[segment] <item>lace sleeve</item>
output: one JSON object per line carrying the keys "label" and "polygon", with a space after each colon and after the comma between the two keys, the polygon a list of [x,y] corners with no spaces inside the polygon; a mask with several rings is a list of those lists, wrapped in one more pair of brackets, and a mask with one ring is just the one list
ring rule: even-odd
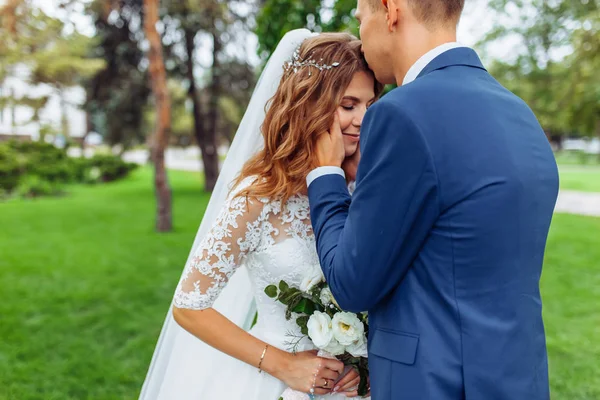
{"label": "lace sleeve", "polygon": [[179,308],[199,310],[210,308],[216,299],[246,255],[256,247],[260,238],[256,231],[259,227],[258,216],[263,205],[257,201],[249,201],[244,197],[235,197],[228,199],[208,234],[202,241],[187,264],[177,287],[174,298],[174,305]]}

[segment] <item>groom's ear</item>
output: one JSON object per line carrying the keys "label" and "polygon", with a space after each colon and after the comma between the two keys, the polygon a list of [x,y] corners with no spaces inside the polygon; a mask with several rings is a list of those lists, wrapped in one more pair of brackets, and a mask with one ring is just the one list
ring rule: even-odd
{"label": "groom's ear", "polygon": [[391,32],[395,31],[397,26],[401,11],[401,6],[406,4],[399,4],[401,3],[405,3],[405,0],[381,0],[386,8],[386,18],[388,26],[389,31]]}

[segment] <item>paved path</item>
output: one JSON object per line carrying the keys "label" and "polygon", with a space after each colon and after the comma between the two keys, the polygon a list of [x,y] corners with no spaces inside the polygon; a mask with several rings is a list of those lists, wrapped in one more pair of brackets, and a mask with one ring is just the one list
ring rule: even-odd
{"label": "paved path", "polygon": [[[600,217],[600,193],[594,193],[571,191],[562,190],[559,194],[555,212],[562,213],[575,214]],[[177,170],[200,172],[202,168],[201,162],[198,159],[197,154],[180,150],[168,150],[165,157],[167,168]],[[124,159],[130,162],[145,163],[147,158],[147,152],[142,150],[129,152],[124,155]]]}
{"label": "paved path", "polygon": [[554,212],[593,216],[600,217],[600,193],[594,193],[571,191],[560,191],[557,204]]}

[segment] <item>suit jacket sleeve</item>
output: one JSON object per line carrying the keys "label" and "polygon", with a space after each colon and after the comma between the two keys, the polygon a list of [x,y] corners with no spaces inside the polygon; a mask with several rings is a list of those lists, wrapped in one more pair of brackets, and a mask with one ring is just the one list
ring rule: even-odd
{"label": "suit jacket sleeve", "polygon": [[355,191],[351,199],[344,178],[338,175],[328,175],[317,178],[309,187],[309,196],[312,222],[322,269],[334,296],[344,310],[356,312],[369,310],[397,287],[416,258],[439,214],[439,201],[437,177],[429,148],[417,125],[396,104],[382,100],[371,107],[363,122],[361,146],[362,158],[359,165]]}

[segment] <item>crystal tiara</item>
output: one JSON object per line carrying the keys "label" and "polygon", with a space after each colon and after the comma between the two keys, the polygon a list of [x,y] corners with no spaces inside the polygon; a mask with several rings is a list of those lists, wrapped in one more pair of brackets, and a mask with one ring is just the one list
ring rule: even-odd
{"label": "crystal tiara", "polygon": [[292,72],[296,73],[300,69],[304,67],[309,67],[309,77],[311,74],[311,68],[315,68],[321,71],[329,70],[340,65],[339,61],[328,65],[324,63],[322,58],[318,62],[310,56],[307,60],[302,60],[299,54],[299,49],[294,51],[291,60],[284,63],[284,68],[286,72],[294,71]]}

